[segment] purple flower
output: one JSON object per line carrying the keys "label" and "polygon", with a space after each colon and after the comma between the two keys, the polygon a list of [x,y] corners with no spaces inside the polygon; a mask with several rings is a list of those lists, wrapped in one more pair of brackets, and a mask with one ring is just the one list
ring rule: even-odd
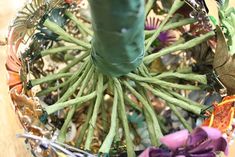
{"label": "purple flower", "polygon": [[[163,31],[165,32],[161,32],[158,37],[158,39],[161,43],[166,44],[168,44],[175,41],[176,39],[175,35],[171,32],[173,31]],[[154,30],[158,28],[161,22],[157,17],[149,17],[146,19],[145,26],[145,30]]]}
{"label": "purple flower", "polygon": [[222,137],[222,135],[220,131],[214,128],[206,127],[197,127],[191,134],[186,130],[179,131],[165,136],[160,139],[163,144],[167,146],[167,149],[158,148],[150,147],[152,148],[148,148],[138,157],[216,157],[216,153],[222,151],[226,155],[228,155],[228,145],[226,139]]}

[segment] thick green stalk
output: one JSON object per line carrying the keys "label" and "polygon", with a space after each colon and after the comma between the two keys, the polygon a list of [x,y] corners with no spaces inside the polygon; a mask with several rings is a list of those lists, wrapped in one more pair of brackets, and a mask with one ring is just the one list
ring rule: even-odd
{"label": "thick green stalk", "polygon": [[118,99],[118,95],[117,90],[118,89],[114,88],[114,95],[113,104],[111,116],[111,125],[109,131],[109,132],[102,144],[99,150],[99,152],[104,153],[109,153],[113,140],[116,134],[116,125],[117,113]]}
{"label": "thick green stalk", "polygon": [[123,96],[123,91],[120,83],[118,79],[116,78],[114,78],[114,85],[117,90],[119,99],[118,99],[120,103],[119,104],[118,109],[118,113],[120,118],[122,122],[123,127],[126,140],[127,149],[127,153],[128,157],[135,157],[136,155],[134,151],[134,146],[132,140],[131,141],[130,130],[128,124],[127,116],[126,114],[124,101]]}
{"label": "thick green stalk", "polygon": [[72,76],[72,73],[57,73],[59,74],[54,74],[48,75],[45,77],[44,77],[37,79],[31,80],[32,87],[33,86],[34,86],[47,82],[59,79],[64,77],[68,77]]}
{"label": "thick green stalk", "polygon": [[66,32],[59,26],[56,23],[52,22],[48,19],[46,21],[45,19],[44,26],[45,26],[50,30],[59,35],[60,35],[60,38],[66,40],[64,41],[72,42],[87,49],[90,49],[91,47],[92,46],[88,43],[82,41],[78,39],[73,37]]}
{"label": "thick green stalk", "polygon": [[103,99],[103,87],[104,89],[103,80],[103,74],[99,73],[98,79],[97,90],[96,88],[97,94],[97,96],[96,101],[94,106],[94,110],[90,121],[88,131],[86,140],[84,148],[86,149],[84,150],[90,150],[90,147],[92,142],[95,126],[96,128],[96,122],[100,107],[102,99]]}
{"label": "thick green stalk", "polygon": [[175,105],[198,115],[202,114],[201,113],[202,108],[199,106],[194,105],[190,104],[187,103],[181,100],[175,98],[164,93],[163,93],[157,89],[153,89],[152,87],[145,83],[138,83],[142,86],[153,93],[154,95],[159,97],[165,100],[170,103],[175,104]]}
{"label": "thick green stalk", "polygon": [[154,125],[154,129],[157,139],[157,145],[160,145],[160,138],[163,136],[155,113],[148,103],[146,99],[139,94],[133,87],[131,87],[127,81],[123,81],[123,83],[130,91],[144,106],[150,115],[152,119],[154,124],[153,127]]}
{"label": "thick green stalk", "polygon": [[146,82],[149,83],[154,84],[165,87],[169,87],[174,88],[186,90],[200,90],[200,87],[189,85],[183,85],[169,82],[157,79],[152,77],[153,78],[149,77],[142,77],[138,75],[131,73],[127,74],[126,76],[134,80],[142,82]]}
{"label": "thick green stalk", "polygon": [[191,48],[207,40],[211,37],[215,35],[215,32],[213,31],[210,32],[205,34],[199,37],[197,37],[188,41],[185,43],[171,46],[163,49],[158,52],[151,54],[145,57],[144,58],[144,62],[145,64],[149,64],[156,59],[164,55],[181,50],[181,51],[184,50]]}
{"label": "thick green stalk", "polygon": [[92,25],[94,32],[92,43],[92,50],[91,54],[94,65],[103,73],[110,76],[114,77],[118,77],[128,73],[134,70],[142,63],[144,55],[144,0],[120,0],[104,1],[100,1],[98,6],[96,0],[89,0],[91,10],[92,20]]}
{"label": "thick green stalk", "polygon": [[156,29],[154,33],[150,38],[145,48],[145,52],[146,51],[150,48],[151,45],[156,39],[158,37],[164,26],[172,15],[182,6],[183,6],[184,2],[185,1],[179,0],[175,0],[170,10],[167,15],[162,22],[158,28],[159,29]]}

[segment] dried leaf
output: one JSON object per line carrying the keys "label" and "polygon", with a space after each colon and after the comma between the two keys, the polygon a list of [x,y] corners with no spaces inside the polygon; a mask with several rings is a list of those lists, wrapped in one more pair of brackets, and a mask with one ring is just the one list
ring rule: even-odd
{"label": "dried leaf", "polygon": [[213,63],[213,67],[220,80],[228,90],[228,94],[235,94],[235,56],[232,56],[229,54],[228,45],[227,45],[225,37],[220,27],[218,25],[216,29],[217,31],[217,44],[214,61]]}

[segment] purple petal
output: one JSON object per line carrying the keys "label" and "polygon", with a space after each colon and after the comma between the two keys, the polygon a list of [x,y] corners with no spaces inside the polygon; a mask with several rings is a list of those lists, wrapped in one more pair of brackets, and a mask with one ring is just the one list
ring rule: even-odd
{"label": "purple petal", "polygon": [[174,150],[180,147],[181,147],[186,144],[186,143],[189,133],[187,130],[183,130],[176,132],[165,136],[160,139],[161,142],[166,145],[169,149]]}
{"label": "purple petal", "polygon": [[220,131],[218,129],[210,127],[200,127],[207,133],[208,137],[208,138],[213,139],[217,139],[221,137],[222,135]]}
{"label": "purple petal", "polygon": [[150,148],[145,149],[139,156],[140,157],[149,157],[149,155],[150,149],[154,149],[152,148],[148,147]]}
{"label": "purple petal", "polygon": [[213,149],[214,147],[213,151],[223,151],[226,156],[228,155],[228,144],[226,139],[222,137],[218,138],[220,139],[213,140],[213,145],[214,145]]}
{"label": "purple petal", "polygon": [[141,157],[172,157],[171,153],[168,151],[157,148],[151,147],[146,149],[145,148],[144,152],[143,152],[138,156]]}
{"label": "purple petal", "polygon": [[165,150],[159,149],[151,149],[149,155],[149,157],[172,157],[171,152]]}
{"label": "purple petal", "polygon": [[146,19],[145,26],[145,30],[154,30],[158,28],[160,23],[160,20],[157,18],[153,17],[149,17]]}
{"label": "purple petal", "polygon": [[225,155],[228,155],[228,145],[226,139],[225,139],[222,137],[219,138],[214,140],[212,139],[208,139],[196,147],[188,151],[189,154],[206,154],[210,152],[215,152],[213,153],[221,151],[224,152]]}
{"label": "purple petal", "polygon": [[193,149],[195,147],[200,144],[208,138],[208,135],[206,131],[203,130],[205,129],[203,129],[199,127],[197,128],[190,134],[188,139],[187,142],[187,147],[190,147],[188,148]]}
{"label": "purple petal", "polygon": [[190,157],[216,157],[216,154],[213,152],[207,152],[209,153],[199,154],[190,154]]}
{"label": "purple petal", "polygon": [[158,39],[162,42],[168,42],[169,36],[169,32],[167,31],[165,32],[161,32],[159,36],[158,35]]}
{"label": "purple petal", "polygon": [[212,152],[214,148],[213,141],[210,139],[209,139],[205,140],[206,141],[200,143],[200,144],[193,147],[189,148],[190,150],[187,151],[191,154],[203,154],[207,153]]}
{"label": "purple petal", "polygon": [[199,127],[197,128],[193,131],[189,137],[187,142],[187,146],[192,147],[194,147],[204,141],[206,140],[204,139],[208,139],[208,138],[213,140],[216,139],[220,138],[222,136],[221,132],[217,129],[209,127]]}

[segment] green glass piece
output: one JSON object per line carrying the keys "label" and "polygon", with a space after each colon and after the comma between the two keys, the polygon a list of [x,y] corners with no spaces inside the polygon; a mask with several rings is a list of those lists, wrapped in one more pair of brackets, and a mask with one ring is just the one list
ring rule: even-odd
{"label": "green glass piece", "polygon": [[49,115],[45,112],[43,112],[43,114],[39,117],[40,121],[44,124],[46,124],[48,116]]}
{"label": "green glass piece", "polygon": [[218,23],[215,17],[211,16],[209,16],[209,18],[211,21],[215,26],[219,24]]}

